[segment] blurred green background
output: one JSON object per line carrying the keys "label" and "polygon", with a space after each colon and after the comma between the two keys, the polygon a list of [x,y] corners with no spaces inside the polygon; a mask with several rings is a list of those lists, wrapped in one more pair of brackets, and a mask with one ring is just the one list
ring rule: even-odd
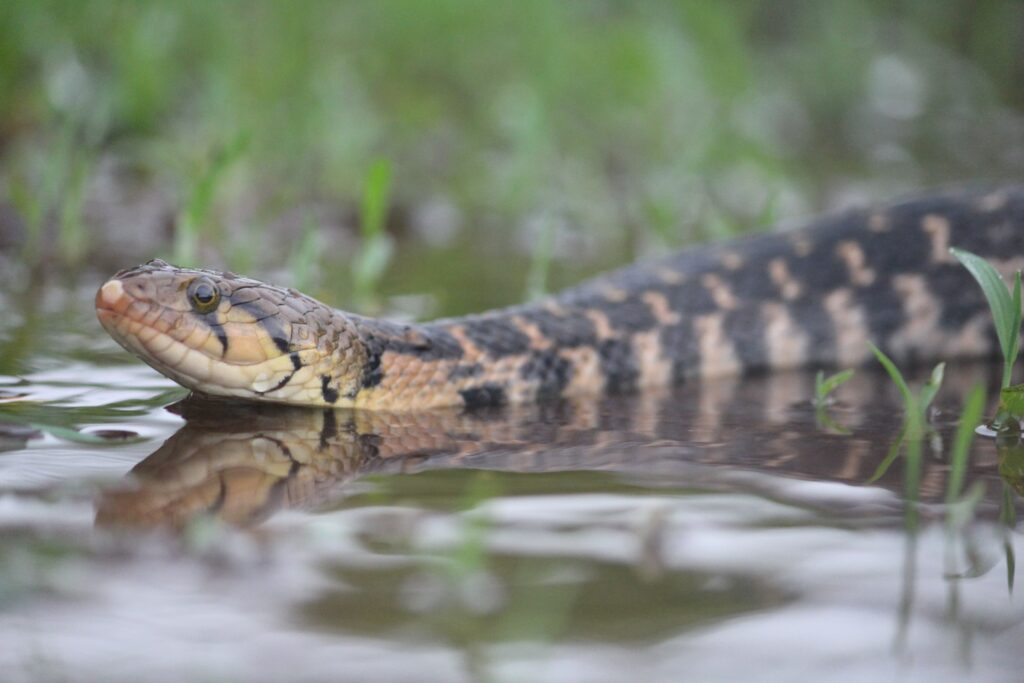
{"label": "blurred green background", "polygon": [[725,238],[767,224],[864,201],[882,200],[939,183],[1024,179],[1024,2],[1013,0],[626,2],[392,0],[385,2],[145,2],[7,0],[0,4],[0,254],[1,282],[115,270],[155,256],[271,277],[339,303],[421,317],[513,302],[603,268],[698,240]]}

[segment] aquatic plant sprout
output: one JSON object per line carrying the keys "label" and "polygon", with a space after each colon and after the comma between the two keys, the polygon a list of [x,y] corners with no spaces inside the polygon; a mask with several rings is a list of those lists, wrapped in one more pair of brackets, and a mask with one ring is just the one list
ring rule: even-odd
{"label": "aquatic plant sprout", "polygon": [[981,287],[991,309],[1004,361],[1004,365],[1001,388],[1005,389],[1010,386],[1013,366],[1019,353],[1020,345],[1020,331],[1022,319],[1021,304],[1021,271],[1015,274],[1012,298],[1000,273],[984,259],[970,252],[952,247],[950,251],[972,275]]}
{"label": "aquatic plant sprout", "polygon": [[812,402],[815,408],[816,418],[819,427],[832,430],[837,433],[846,435],[850,433],[848,429],[837,423],[829,416],[827,409],[833,402],[831,395],[838,387],[850,379],[855,374],[851,368],[826,377],[823,371],[819,370],[815,377],[815,395]]}
{"label": "aquatic plant sprout", "polygon": [[941,363],[935,366],[929,379],[917,394],[912,391],[900,371],[892,360],[876,346],[869,342],[869,347],[888,373],[901,394],[905,408],[904,427],[898,440],[872,480],[877,479],[891,463],[902,446],[906,446],[905,452],[906,464],[904,472],[905,497],[910,504],[907,509],[907,530],[916,530],[917,520],[917,512],[913,503],[917,501],[921,474],[922,443],[926,422],[925,416],[941,385],[944,376],[945,364]]}
{"label": "aquatic plant sprout", "polygon": [[933,370],[929,379],[916,396],[909,387],[902,374],[895,364],[888,356],[872,343],[868,342],[870,348],[896,385],[903,399],[908,414],[913,413],[919,414],[923,422],[924,414],[934,399],[942,383],[946,363],[939,363]]}
{"label": "aquatic plant sprout", "polygon": [[854,374],[854,370],[848,369],[829,376],[825,378],[824,371],[819,370],[815,378],[815,407],[822,408],[826,406],[831,402],[830,395],[841,385],[851,379]]}

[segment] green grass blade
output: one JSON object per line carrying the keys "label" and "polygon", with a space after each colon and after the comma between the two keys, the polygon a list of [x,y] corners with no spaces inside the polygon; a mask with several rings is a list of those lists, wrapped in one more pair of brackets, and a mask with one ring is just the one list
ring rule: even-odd
{"label": "green grass blade", "polygon": [[928,382],[922,388],[919,395],[919,410],[923,413],[930,406],[941,387],[944,375],[945,363],[939,363],[934,368]]}
{"label": "green grass blade", "polygon": [[885,369],[899,390],[903,398],[905,405],[909,410],[915,403],[915,399],[901,372],[889,357],[876,346],[869,341],[868,344],[873,353]]}
{"label": "green grass blade", "polygon": [[985,392],[984,385],[978,383],[971,391],[967,397],[954,440],[951,456],[951,470],[947,485],[946,504],[950,505],[955,502],[962,489],[969,457],[969,449],[975,435],[975,428],[980,423],[985,400]]}
{"label": "green grass blade", "polygon": [[378,159],[371,166],[367,175],[362,204],[361,234],[364,239],[370,239],[383,233],[386,221],[392,175],[391,166],[387,159]]}
{"label": "green grass blade", "polygon": [[1020,307],[1018,303],[1016,316],[1014,313],[1012,300],[1006,284],[997,270],[984,259],[972,253],[952,247],[951,252],[972,275],[981,287],[991,309],[1004,359],[1011,363],[1013,321],[1018,321],[1017,331],[1019,334]]}
{"label": "green grass blade", "polygon": [[1018,357],[1020,348],[1020,333],[1022,321],[1022,291],[1021,272],[1017,271],[1014,280],[1014,288],[1012,300],[1012,305],[1014,313],[1014,317],[1010,325],[1011,342],[1010,347],[1010,352],[1006,360],[1004,367],[1003,386],[1009,386],[1012,381],[1012,369]]}
{"label": "green grass blade", "polygon": [[198,177],[193,184],[188,202],[178,221],[173,242],[173,261],[180,265],[192,265],[197,260],[201,233],[211,211],[217,191],[221,186],[224,178],[229,169],[244,156],[248,145],[248,136],[240,131],[230,143],[213,153],[208,166]]}
{"label": "green grass blade", "polygon": [[392,258],[393,245],[386,232],[386,223],[391,183],[391,165],[386,159],[380,159],[373,163],[368,171],[363,198],[360,229],[362,239],[352,267],[355,294],[358,301],[365,303],[376,295],[378,285]]}
{"label": "green grass blade", "polygon": [[307,212],[304,218],[304,227],[303,234],[290,255],[288,261],[288,268],[291,273],[295,287],[301,291],[308,291],[312,289],[314,275],[320,259],[319,235],[319,226],[311,214]]}
{"label": "green grass blade", "polygon": [[834,374],[826,378],[823,371],[819,371],[816,377],[815,384],[816,401],[820,404],[824,403],[832,392],[833,392],[841,385],[851,379],[855,372],[852,368]]}

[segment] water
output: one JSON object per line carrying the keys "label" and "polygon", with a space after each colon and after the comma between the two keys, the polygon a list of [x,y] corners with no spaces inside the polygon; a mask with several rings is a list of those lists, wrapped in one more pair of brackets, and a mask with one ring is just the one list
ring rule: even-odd
{"label": "water", "polygon": [[1020,450],[977,440],[965,489],[973,492],[975,506],[945,507],[949,448],[961,400],[975,382],[997,383],[997,367],[950,367],[925,448],[918,527],[909,529],[901,459],[883,466],[902,420],[896,391],[883,375],[860,370],[822,420],[810,403],[814,377],[802,373],[698,383],[659,393],[480,412],[395,416],[258,408],[182,399],[185,392],[122,354],[94,323],[87,288],[7,297],[0,329],[0,628],[3,680],[432,681],[808,680],[1019,681],[1024,610],[1012,587],[1020,535],[1012,526],[1023,469]]}

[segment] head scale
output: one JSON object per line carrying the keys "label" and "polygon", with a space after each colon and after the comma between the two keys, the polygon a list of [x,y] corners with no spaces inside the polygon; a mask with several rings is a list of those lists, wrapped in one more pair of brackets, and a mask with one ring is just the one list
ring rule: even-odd
{"label": "head scale", "polygon": [[156,259],[136,268],[119,272],[99,289],[96,299],[97,315],[102,325],[118,343],[163,374],[189,388],[209,394],[290,403],[323,403],[323,385],[338,387],[332,395],[340,397],[356,384],[365,351],[349,321],[340,313],[303,294],[232,274],[207,270],[179,268]]}

